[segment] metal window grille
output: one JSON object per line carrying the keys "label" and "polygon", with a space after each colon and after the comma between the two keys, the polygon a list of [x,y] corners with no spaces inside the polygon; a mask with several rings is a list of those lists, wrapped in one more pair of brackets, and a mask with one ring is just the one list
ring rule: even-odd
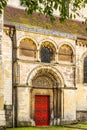
{"label": "metal window grille", "polygon": [[43,47],[41,50],[41,62],[45,62],[50,63],[51,59],[51,52],[49,48],[47,47]]}

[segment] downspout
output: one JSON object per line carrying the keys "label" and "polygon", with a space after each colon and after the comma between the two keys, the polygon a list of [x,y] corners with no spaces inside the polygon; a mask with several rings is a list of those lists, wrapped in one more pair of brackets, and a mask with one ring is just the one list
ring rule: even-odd
{"label": "downspout", "polygon": [[56,125],[58,125],[58,81],[56,81]]}
{"label": "downspout", "polygon": [[12,126],[15,127],[15,119],[14,121],[15,117],[15,113],[14,115],[15,111],[14,104],[15,106],[14,101],[14,95],[15,97],[14,92],[14,58],[13,53],[14,55],[13,51],[14,53],[14,49],[15,35],[15,27],[13,26],[14,27],[10,26],[9,27],[9,37],[11,38],[12,44],[12,110],[13,114],[12,118],[13,122],[12,120],[13,123]]}
{"label": "downspout", "polygon": [[53,126],[54,124],[54,120],[55,116],[54,107],[54,85],[53,88]]}
{"label": "downspout", "polygon": [[[59,93],[60,99],[60,105],[59,103],[60,107],[60,111],[58,112],[60,112],[59,116],[60,120],[60,123],[59,123],[61,126],[62,117],[62,113],[63,115],[62,110],[63,105],[62,98],[62,90],[60,88],[60,95]],[[62,106],[61,107],[61,105],[62,105]]]}

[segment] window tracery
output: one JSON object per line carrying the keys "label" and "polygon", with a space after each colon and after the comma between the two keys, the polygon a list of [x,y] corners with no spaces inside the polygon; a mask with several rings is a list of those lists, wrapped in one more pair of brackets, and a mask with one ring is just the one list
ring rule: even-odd
{"label": "window tracery", "polygon": [[50,63],[51,61],[55,60],[55,52],[56,52],[55,48],[53,44],[49,42],[44,42],[41,47],[40,55],[41,59],[41,63],[42,62]]}

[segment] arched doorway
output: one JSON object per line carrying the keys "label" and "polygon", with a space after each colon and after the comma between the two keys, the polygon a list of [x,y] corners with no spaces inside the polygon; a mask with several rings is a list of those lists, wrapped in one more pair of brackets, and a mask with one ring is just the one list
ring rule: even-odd
{"label": "arched doorway", "polygon": [[60,88],[61,84],[61,81],[57,74],[58,73],[56,73],[50,69],[48,68],[44,68],[44,67],[40,69],[39,69],[33,77],[32,79],[32,83],[31,98],[31,118],[35,121],[35,125],[38,126],[43,126],[54,125],[58,125],[58,121],[61,117],[61,86]]}

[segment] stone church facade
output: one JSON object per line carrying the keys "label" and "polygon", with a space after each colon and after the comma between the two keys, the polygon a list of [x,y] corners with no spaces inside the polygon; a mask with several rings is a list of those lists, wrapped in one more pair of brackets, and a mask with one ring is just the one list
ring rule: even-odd
{"label": "stone church facade", "polygon": [[61,24],[57,18],[52,24],[49,19],[43,15],[39,15],[35,12],[32,16],[28,16],[23,9],[20,9],[16,7],[7,6],[4,11],[3,17],[4,23],[0,24],[4,26],[0,34],[1,38],[0,45],[1,43],[1,56],[0,71],[1,75],[0,80],[0,117],[4,117],[0,119],[0,125],[6,125],[7,127],[20,126],[45,126],[52,125],[69,124],[78,122],[87,121],[87,61],[87,35],[86,28],[87,24],[77,21],[67,21]]}

